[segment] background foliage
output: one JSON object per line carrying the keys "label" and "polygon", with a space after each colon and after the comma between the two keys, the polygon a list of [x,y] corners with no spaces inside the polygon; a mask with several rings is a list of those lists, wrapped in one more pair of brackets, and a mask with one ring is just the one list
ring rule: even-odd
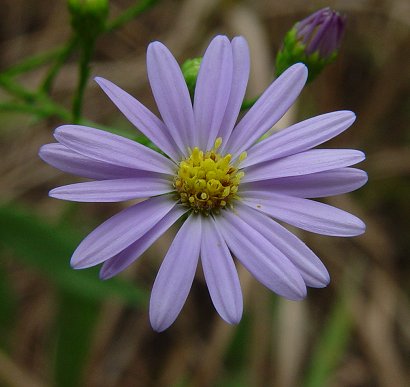
{"label": "background foliage", "polygon": [[[41,0],[0,0],[2,20],[0,27],[0,255],[0,385],[16,387],[65,386],[113,387],[118,386],[312,386],[409,386],[410,329],[409,286],[410,217],[409,80],[409,4],[403,0],[309,1],[295,0],[280,2],[269,0],[237,1],[207,0],[112,0],[107,22],[87,44],[73,32],[66,3]],[[332,277],[331,285],[325,290],[311,290],[304,302],[289,302],[274,296],[239,267],[245,298],[245,315],[238,327],[225,324],[213,310],[200,270],[185,308],[175,324],[163,334],[153,333],[148,322],[146,301],[162,256],[172,236],[166,234],[141,260],[116,279],[101,283],[95,270],[75,271],[69,268],[69,258],[77,243],[98,224],[119,210],[122,204],[74,204],[48,198],[46,192],[52,187],[72,182],[76,179],[43,164],[37,155],[38,147],[52,140],[52,130],[58,125],[76,121],[136,138],[136,132],[88,77],[99,75],[108,78],[155,110],[145,71],[145,48],[151,40],[162,40],[181,61],[201,55],[210,38],[218,33],[246,36],[252,51],[252,73],[247,97],[257,96],[273,79],[274,56],[286,31],[299,19],[328,4],[348,16],[348,26],[339,58],[303,91],[297,108],[291,113],[299,119],[338,109],[351,109],[358,114],[356,125],[329,145],[362,149],[368,156],[362,167],[369,172],[369,183],[358,192],[333,198],[329,202],[361,216],[369,226],[366,235],[351,239],[327,238],[305,233],[299,234],[324,261]]]}

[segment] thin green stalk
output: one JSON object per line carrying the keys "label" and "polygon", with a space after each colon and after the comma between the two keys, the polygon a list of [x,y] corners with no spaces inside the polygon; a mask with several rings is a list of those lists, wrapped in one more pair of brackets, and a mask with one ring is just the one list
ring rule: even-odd
{"label": "thin green stalk", "polygon": [[40,106],[24,103],[7,102],[3,103],[0,103],[0,111],[15,112],[34,115],[40,118],[47,118],[53,116],[58,117],[66,121],[70,120],[71,115],[68,111],[56,104],[52,103],[47,104]]}
{"label": "thin green stalk", "polygon": [[35,69],[51,61],[60,56],[62,51],[63,51],[64,47],[59,47],[49,51],[31,56],[7,69],[1,72],[1,76],[13,77],[21,74]]}
{"label": "thin green stalk", "polygon": [[135,5],[129,8],[125,11],[119,16],[115,19],[107,24],[106,28],[106,32],[111,32],[111,31],[121,27],[125,24],[133,19],[137,16],[150,8],[158,2],[158,0],[142,0]]}
{"label": "thin green stalk", "polygon": [[2,88],[10,94],[14,96],[22,99],[26,101],[27,102],[32,102],[36,99],[37,95],[37,93],[35,93],[26,89],[13,80],[9,77],[8,76],[0,75],[0,87]]}
{"label": "thin green stalk", "polygon": [[63,48],[60,49],[59,54],[56,58],[56,60],[52,66],[49,70],[41,86],[40,85],[40,90],[47,93],[51,90],[54,80],[59,72],[61,68],[65,63],[68,58],[72,53],[78,44],[78,40],[77,37],[72,37],[66,44]]}
{"label": "thin green stalk", "polygon": [[22,100],[24,102],[6,102],[0,104],[0,109],[4,111],[11,111],[36,114],[41,117],[57,116],[65,120],[69,120],[71,116],[65,108],[55,102],[45,94],[28,90],[10,78],[5,76],[0,76],[0,86],[10,94]]}
{"label": "thin green stalk", "polygon": [[94,50],[94,42],[90,42],[82,47],[81,56],[79,66],[79,80],[77,89],[74,96],[73,105],[73,111],[72,109],[73,119],[74,123],[78,123],[81,117],[83,101],[85,89],[90,73],[90,68],[89,64],[91,60],[92,54]]}

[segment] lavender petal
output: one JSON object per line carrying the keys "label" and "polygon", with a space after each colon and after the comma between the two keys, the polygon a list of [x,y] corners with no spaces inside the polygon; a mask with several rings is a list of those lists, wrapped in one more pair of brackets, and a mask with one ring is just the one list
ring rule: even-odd
{"label": "lavender petal", "polygon": [[292,66],[288,69],[278,78],[274,81],[262,95],[255,104],[237,125],[234,130],[227,145],[222,149],[237,156],[247,149],[279,120],[294,102],[301,91],[307,79],[307,69],[305,65],[299,63]]}
{"label": "lavender petal", "polygon": [[342,194],[353,191],[363,186],[368,181],[367,173],[359,169],[353,168],[339,168],[321,172],[299,176],[294,176],[257,181],[249,183],[245,183],[241,185],[241,191],[245,196],[247,191],[269,191],[280,194],[304,198],[319,198]]}
{"label": "lavender petal", "polygon": [[55,138],[62,144],[71,149],[85,156],[101,161],[124,167],[174,175],[175,171],[176,165],[170,160],[158,153],[134,141],[117,135],[93,128],[77,125],[65,125],[57,128],[54,133]]}
{"label": "lavender petal", "polygon": [[246,41],[243,37],[239,36],[234,38],[232,41],[233,69],[231,90],[225,112],[223,120],[220,126],[220,130],[217,136],[223,138],[223,143],[227,143],[237,120],[245,94],[250,72],[250,58],[248,45]]}
{"label": "lavender petal", "polygon": [[178,232],[169,249],[160,268],[154,283],[151,294],[149,313],[151,324],[154,330],[160,332],[166,329],[174,322],[181,310],[185,302],[191,288],[199,257],[201,241],[201,216],[190,215]]}
{"label": "lavender petal", "polygon": [[355,120],[355,114],[349,111],[338,111],[317,116],[295,124],[276,133],[256,144],[247,151],[247,158],[241,163],[242,167],[252,166],[251,165],[305,151],[325,142],[338,135],[351,126]]}
{"label": "lavender petal", "polygon": [[243,306],[242,294],[239,280],[236,268],[228,248],[224,240],[216,227],[215,222],[212,217],[202,218],[202,229],[201,260],[204,274],[211,298],[216,309],[222,318],[230,324],[235,324],[239,322],[242,316]]}
{"label": "lavender petal", "polygon": [[235,207],[240,218],[242,219],[267,239],[287,257],[299,271],[307,286],[314,287],[323,287],[327,286],[330,280],[328,271],[320,260],[300,239],[266,215],[243,204],[239,204]]}
{"label": "lavender petal", "polygon": [[246,168],[244,168],[245,175],[241,182],[244,183],[283,177],[298,176],[316,173],[320,172],[349,166],[360,162],[365,159],[363,152],[355,150],[345,149],[315,149],[292,155],[279,159],[269,161]]}
{"label": "lavender petal", "polygon": [[135,261],[164,233],[187,211],[183,206],[175,206],[153,227],[135,242],[115,256],[104,262],[104,263],[100,271],[100,278],[106,280],[113,277],[125,269]]}
{"label": "lavender petal", "polygon": [[148,76],[152,91],[163,120],[167,127],[171,136],[174,140],[181,152],[186,156],[188,155],[188,147],[193,147],[195,140],[195,130],[193,110],[188,89],[178,64],[168,49],[161,42],[154,42],[149,45],[147,52],[147,66]]}
{"label": "lavender petal", "polygon": [[163,194],[173,191],[172,182],[168,179],[159,176],[155,177],[147,177],[109,180],[96,181],[72,184],[56,188],[50,191],[49,195],[55,198],[65,200],[81,202],[117,202],[140,198],[145,198]]}
{"label": "lavender petal", "polygon": [[258,281],[276,293],[286,298],[293,300],[298,300],[303,299],[306,295],[306,287],[302,277],[294,265],[273,245],[263,236],[257,231],[246,223],[236,214],[232,211],[228,210],[215,219],[218,228],[229,248],[232,252]]}
{"label": "lavender petal", "polygon": [[90,267],[99,264],[116,255],[141,237],[161,220],[176,204],[174,200],[167,195],[151,198],[127,208],[109,219],[103,223],[88,235],[80,244],[74,252],[71,261],[72,268],[79,269]]}
{"label": "lavender petal", "polygon": [[96,77],[95,80],[111,100],[133,125],[156,145],[160,149],[174,160],[179,160],[182,155],[163,122],[159,119],[149,110],[136,99],[113,83],[100,77]]}
{"label": "lavender petal", "polygon": [[58,143],[50,143],[42,146],[39,151],[39,155],[45,162],[58,169],[64,172],[87,178],[100,180],[146,176],[149,172],[137,170],[112,164],[87,157],[75,152],[63,145]]}
{"label": "lavender petal", "polygon": [[365,232],[365,225],[360,219],[349,213],[329,205],[307,199],[299,198],[269,192],[253,191],[254,192],[247,191],[246,196],[242,194],[242,202],[255,209],[280,220],[292,225],[308,231],[324,235],[346,237],[359,235]]}
{"label": "lavender petal", "polygon": [[222,123],[231,89],[233,64],[231,43],[226,36],[218,36],[213,39],[205,53],[199,69],[194,98],[194,113],[196,129],[198,132],[198,146],[204,150],[208,150],[213,147]]}

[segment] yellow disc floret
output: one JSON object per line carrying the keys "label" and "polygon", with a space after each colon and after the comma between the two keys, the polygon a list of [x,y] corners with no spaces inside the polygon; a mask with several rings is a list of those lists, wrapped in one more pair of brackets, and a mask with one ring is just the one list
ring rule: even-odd
{"label": "yellow disc floret", "polygon": [[[232,204],[233,199],[237,199],[238,186],[244,173],[238,169],[238,164],[231,164],[232,154],[227,154],[223,156],[217,152],[222,142],[222,138],[218,138],[215,142],[214,148],[204,153],[197,147],[193,148],[189,157],[180,162],[174,185],[182,204],[191,207],[194,212],[200,212],[207,215],[212,212],[215,213],[220,209]],[[239,158],[239,162],[245,158],[247,154],[243,153]]]}

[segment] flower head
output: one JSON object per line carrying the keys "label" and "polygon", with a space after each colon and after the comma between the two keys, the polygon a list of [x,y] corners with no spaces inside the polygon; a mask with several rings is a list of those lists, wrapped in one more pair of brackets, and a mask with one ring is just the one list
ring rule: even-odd
{"label": "flower head", "polygon": [[364,154],[356,150],[326,149],[311,149],[346,130],[356,120],[353,112],[341,111],[324,114],[293,125],[261,141],[256,141],[278,121],[294,102],[306,82],[308,69],[302,64],[295,64],[273,82],[243,118],[236,123],[245,92],[249,74],[249,52],[245,39],[237,37],[230,41],[225,36],[216,36],[210,44],[200,66],[193,103],[179,66],[167,48],[157,41],[149,45],[147,55],[148,78],[162,119],[158,118],[138,101],[114,84],[101,78],[95,79],[108,96],[131,122],[164,153],[159,153],[131,140],[93,128],[75,125],[60,126],[54,133],[57,143],[44,145],[39,152],[43,160],[64,171],[95,180],[56,188],[50,191],[50,196],[66,200],[90,202],[114,202],[142,198],[147,199],[125,209],[99,226],[81,242],[71,258],[72,267],[80,269],[103,263],[100,276],[104,279],[114,276],[132,263],[173,224],[179,219],[185,219],[167,252],[154,283],[150,303],[150,318],[153,328],[158,331],[168,328],[178,316],[188,295],[200,259],[211,297],[217,311],[228,323],[238,323],[242,313],[242,294],[233,256],[244,265],[257,280],[276,293],[294,301],[306,297],[306,287],[325,287],[329,281],[328,272],[317,256],[299,239],[275,220],[279,220],[308,231],[335,236],[354,236],[364,232],[365,227],[362,221],[347,212],[309,199],[348,192],[361,187],[367,180],[366,172],[349,167],[363,160]]}
{"label": "flower head", "polygon": [[292,29],[286,34],[283,45],[276,58],[276,71],[278,75],[284,71],[290,66],[298,62],[302,62],[306,64],[309,70],[309,80],[313,79],[322,71],[325,66],[334,61],[341,43],[345,27],[345,18],[341,16],[338,12],[334,11],[328,7],[317,11],[301,21],[296,23]]}

